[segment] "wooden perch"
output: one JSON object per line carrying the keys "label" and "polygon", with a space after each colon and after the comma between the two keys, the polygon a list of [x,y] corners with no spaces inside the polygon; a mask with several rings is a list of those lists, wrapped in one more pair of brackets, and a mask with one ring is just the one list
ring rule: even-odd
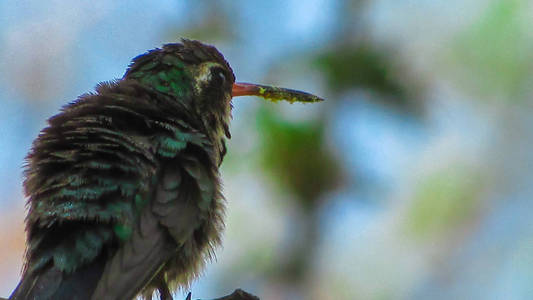
{"label": "wooden perch", "polygon": [[[236,289],[232,294],[211,300],[260,300],[260,298],[246,292],[241,289]],[[191,300],[191,294],[190,292],[185,300]],[[202,299],[198,299],[196,300],[200,300]]]}
{"label": "wooden perch", "polygon": [[[260,300],[260,298],[246,292],[241,289],[236,289],[232,294],[211,300]],[[191,294],[189,291],[189,293],[185,300],[191,300]],[[5,298],[0,297],[0,300],[7,300],[9,299]],[[196,299],[199,300],[201,299]]]}

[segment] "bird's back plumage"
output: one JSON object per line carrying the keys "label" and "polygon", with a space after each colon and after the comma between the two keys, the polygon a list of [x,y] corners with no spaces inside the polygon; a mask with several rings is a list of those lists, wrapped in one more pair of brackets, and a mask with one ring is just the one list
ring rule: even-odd
{"label": "bird's back plumage", "polygon": [[[224,138],[229,137],[228,120],[230,107],[227,95],[234,77],[227,63],[216,49],[193,41],[185,41],[181,44],[173,44],[136,58],[122,80],[100,84],[94,93],[85,95],[63,108],[62,112],[49,120],[49,127],[45,128],[36,140],[28,157],[25,186],[28,202],[26,262],[22,279],[10,299],[129,299],[140,293],[149,297],[155,288],[164,296],[180,285],[186,285],[199,271],[205,260],[213,254],[213,247],[219,244],[224,207],[218,172],[218,168],[225,152]],[[210,62],[222,67],[232,80],[219,87],[222,91],[198,91],[199,84],[193,81],[188,66],[195,65]],[[225,102],[210,110],[204,106],[207,100]],[[213,110],[225,110],[219,114]]]}

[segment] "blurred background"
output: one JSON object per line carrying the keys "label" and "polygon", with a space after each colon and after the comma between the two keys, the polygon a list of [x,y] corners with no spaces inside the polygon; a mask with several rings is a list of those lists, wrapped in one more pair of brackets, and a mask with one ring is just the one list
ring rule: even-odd
{"label": "blurred background", "polygon": [[4,0],[0,2],[0,286],[0,296],[8,296],[19,280],[24,246],[24,197],[22,193],[22,166],[33,139],[62,105],[91,90],[98,82],[122,77],[130,59],[150,49],[186,36],[213,44],[227,57],[240,81],[268,83],[304,90],[323,96],[328,101],[314,105],[270,103],[251,97],[234,100],[232,138],[222,170],[228,204],[224,247],[217,252],[217,259],[192,286],[193,298],[216,298],[239,287],[267,299],[533,299],[533,61],[533,0],[375,0],[326,0],[120,1]]}

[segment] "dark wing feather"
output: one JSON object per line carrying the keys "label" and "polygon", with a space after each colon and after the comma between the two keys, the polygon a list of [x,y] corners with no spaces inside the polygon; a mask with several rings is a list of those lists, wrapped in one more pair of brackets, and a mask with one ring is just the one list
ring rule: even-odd
{"label": "dark wing feather", "polygon": [[[206,169],[194,155],[206,156],[202,147],[206,141],[201,134],[178,130],[174,127],[173,134],[155,137],[158,146],[156,150],[161,160],[161,166],[154,184],[154,191],[149,198],[149,202],[143,209],[139,219],[130,238],[124,242],[107,264],[100,281],[91,299],[129,299],[141,292],[146,286],[145,294],[150,294],[154,287],[168,290],[162,271],[169,260],[178,254],[182,246],[193,238],[193,234],[207,217],[204,212],[206,199],[211,202],[213,195],[213,181],[209,179]],[[170,123],[164,127],[171,128]],[[195,154],[186,155],[189,151]]]}
{"label": "dark wing feather", "polygon": [[160,282],[155,278],[169,260],[178,253],[183,245],[189,241],[202,222],[202,211],[200,207],[202,191],[197,181],[183,166],[183,159],[175,158],[166,165],[162,171],[150,203],[143,209],[138,223],[130,239],[121,246],[113,257],[107,264],[92,299],[129,299],[140,293],[149,283],[152,288],[162,284],[166,286],[166,282]]}
{"label": "dark wing feather", "polygon": [[166,261],[176,250],[175,244],[162,229],[158,224],[157,220],[148,207],[146,207],[141,214],[139,222],[130,239],[123,244],[114,255],[111,260],[107,263],[102,276],[91,299],[130,299],[137,295],[142,288],[152,280],[152,279],[163,266]]}

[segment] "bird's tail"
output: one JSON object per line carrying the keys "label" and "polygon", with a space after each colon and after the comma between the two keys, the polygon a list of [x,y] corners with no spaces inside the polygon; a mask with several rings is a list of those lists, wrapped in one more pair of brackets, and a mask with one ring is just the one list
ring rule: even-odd
{"label": "bird's tail", "polygon": [[95,260],[71,273],[67,273],[54,266],[52,260],[48,265],[37,271],[29,274],[25,271],[20,282],[8,300],[24,300],[28,299],[37,300],[75,300],[90,300],[104,269],[106,256],[102,254]]}

